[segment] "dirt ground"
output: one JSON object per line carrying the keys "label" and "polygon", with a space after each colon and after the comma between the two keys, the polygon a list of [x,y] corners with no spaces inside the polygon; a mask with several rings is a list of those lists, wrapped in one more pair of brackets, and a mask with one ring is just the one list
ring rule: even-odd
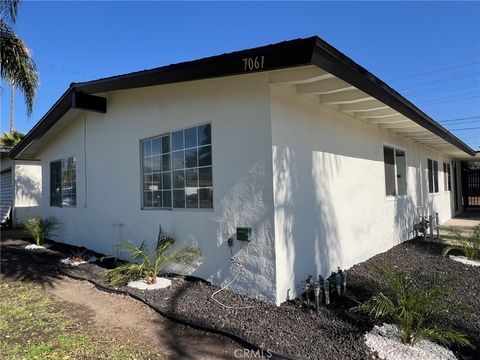
{"label": "dirt ground", "polygon": [[108,329],[110,333],[127,336],[139,343],[154,347],[161,353],[173,359],[228,359],[233,358],[234,350],[242,347],[228,339],[203,332],[173,323],[138,301],[127,296],[111,294],[97,290],[92,284],[62,277],[53,281],[53,286],[46,287],[47,292],[53,295],[56,299],[69,304],[74,310],[80,321],[92,321],[96,327]]}
{"label": "dirt ground", "polygon": [[13,281],[23,279],[40,283],[47,295],[64,304],[75,318],[116,337],[127,338],[150,349],[154,348],[156,352],[172,359],[233,359],[235,349],[243,349],[241,345],[225,337],[201,331],[185,326],[177,324],[163,317],[142,303],[127,296],[112,294],[101,291],[88,282],[75,280],[59,275],[51,268],[34,263],[25,258],[22,251],[13,251],[2,246],[0,257],[1,261],[1,268],[0,281]]}

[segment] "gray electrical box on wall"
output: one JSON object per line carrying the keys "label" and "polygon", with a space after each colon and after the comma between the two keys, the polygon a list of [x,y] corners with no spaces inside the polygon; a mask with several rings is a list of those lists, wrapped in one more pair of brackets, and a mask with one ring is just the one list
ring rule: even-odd
{"label": "gray electrical box on wall", "polygon": [[237,227],[236,230],[236,236],[237,240],[242,241],[251,241],[252,237],[252,228],[248,227]]}

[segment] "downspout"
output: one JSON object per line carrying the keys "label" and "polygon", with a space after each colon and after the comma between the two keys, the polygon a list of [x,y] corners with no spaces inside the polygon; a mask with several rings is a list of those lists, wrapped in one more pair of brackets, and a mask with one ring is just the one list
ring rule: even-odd
{"label": "downspout", "polygon": [[83,120],[84,128],[84,137],[83,141],[84,159],[84,208],[87,208],[87,195],[88,191],[87,184],[87,151],[86,146],[87,130],[86,125],[87,127],[87,121],[86,114],[84,114],[84,122]]}
{"label": "downspout", "polygon": [[[420,150],[420,145],[421,144],[417,143],[418,157],[419,170],[420,182],[420,206],[423,210],[424,206],[424,197],[423,178],[423,171]],[[424,215],[426,214],[421,214]]]}

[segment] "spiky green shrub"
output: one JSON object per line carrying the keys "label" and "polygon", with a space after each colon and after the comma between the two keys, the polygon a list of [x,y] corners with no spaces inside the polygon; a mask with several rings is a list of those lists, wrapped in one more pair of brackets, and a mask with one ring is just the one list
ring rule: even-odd
{"label": "spiky green shrub", "polygon": [[115,268],[104,271],[101,278],[115,286],[125,284],[129,281],[141,278],[145,279],[148,284],[156,283],[156,279],[160,271],[169,265],[174,263],[187,265],[192,263],[202,257],[200,249],[193,247],[186,247],[173,251],[171,250],[175,242],[174,236],[164,233],[160,227],[157,243],[154,251],[149,251],[146,247],[144,241],[139,247],[130,241],[123,241],[118,247],[120,251],[128,253],[132,259],[133,262],[124,263],[119,265]]}
{"label": "spiky green shrub", "polygon": [[414,346],[421,339],[428,339],[448,346],[455,343],[461,346],[474,347],[464,334],[449,327],[447,316],[452,309],[441,299],[446,293],[446,289],[438,284],[432,284],[423,288],[416,287],[411,280],[403,273],[391,267],[383,267],[380,271],[387,285],[386,293],[381,292],[373,296],[369,300],[353,309],[367,314],[373,319],[383,318],[397,326],[401,332],[401,342]]}
{"label": "spiky green shrub", "polygon": [[480,259],[480,225],[477,225],[469,236],[465,236],[462,234],[460,229],[453,227],[448,228],[447,230],[457,243],[456,245],[451,245],[446,247],[443,252],[443,256],[447,256],[451,251],[456,250],[462,252],[467,258],[471,260],[475,260]]}
{"label": "spiky green shrub", "polygon": [[38,246],[43,245],[45,240],[54,236],[53,232],[57,229],[58,225],[58,221],[53,217],[42,218],[38,216],[28,220],[25,226],[26,231],[32,236]]}

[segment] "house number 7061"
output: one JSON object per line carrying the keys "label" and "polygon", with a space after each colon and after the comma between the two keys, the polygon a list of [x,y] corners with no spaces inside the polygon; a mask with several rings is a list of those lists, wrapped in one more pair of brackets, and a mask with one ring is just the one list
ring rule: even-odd
{"label": "house number 7061", "polygon": [[257,56],[255,57],[244,58],[243,60],[244,64],[244,71],[250,71],[262,69],[264,68],[264,56]]}

